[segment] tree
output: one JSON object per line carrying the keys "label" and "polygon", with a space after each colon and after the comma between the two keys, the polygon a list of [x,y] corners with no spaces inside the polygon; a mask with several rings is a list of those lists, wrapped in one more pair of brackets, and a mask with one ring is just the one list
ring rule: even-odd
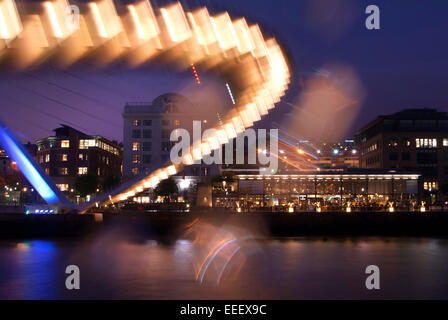
{"label": "tree", "polygon": [[154,190],[155,195],[163,197],[165,201],[170,200],[171,196],[177,193],[178,193],[178,188],[177,184],[174,179],[171,177],[169,178],[161,181]]}
{"label": "tree", "polygon": [[115,176],[115,175],[110,174],[104,179],[101,185],[103,191],[108,191],[119,185],[121,181],[120,182],[120,178]]}
{"label": "tree", "polygon": [[89,174],[82,175],[77,178],[74,184],[74,188],[77,193],[81,196],[84,197],[90,194],[91,194],[95,193],[98,187],[98,178],[95,174],[87,173]]}

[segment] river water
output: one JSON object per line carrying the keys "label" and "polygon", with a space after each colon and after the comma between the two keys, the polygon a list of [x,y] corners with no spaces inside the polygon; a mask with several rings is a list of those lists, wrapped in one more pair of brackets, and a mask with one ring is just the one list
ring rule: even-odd
{"label": "river water", "polygon": [[[0,299],[7,299],[320,299],[429,298],[448,298],[448,240],[425,238],[330,238],[316,237],[281,239],[248,239],[238,247],[231,241],[211,260],[207,260],[207,250],[198,250],[199,241],[181,240],[168,244],[150,240],[136,242],[117,238],[111,235],[103,235],[83,240],[0,240]],[[380,269],[380,290],[367,290],[365,284],[366,277],[365,270],[368,265],[377,265]],[[80,290],[68,290],[65,285],[67,265],[77,265],[80,271]]]}

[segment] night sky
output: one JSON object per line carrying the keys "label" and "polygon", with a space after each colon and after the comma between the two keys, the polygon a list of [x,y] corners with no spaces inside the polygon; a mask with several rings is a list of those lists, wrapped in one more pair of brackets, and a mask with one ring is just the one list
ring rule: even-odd
{"label": "night sky", "polygon": [[[372,0],[213,0],[203,1],[181,1],[189,9],[204,5],[212,12],[228,11],[232,17],[244,16],[251,22],[258,22],[266,34],[272,34],[279,40],[292,59],[293,73],[292,83],[284,101],[294,104],[301,93],[301,81],[311,76],[327,64],[334,63],[350,66],[356,73],[365,90],[365,96],[358,115],[345,133],[345,137],[351,137],[354,131],[378,115],[392,113],[406,108],[429,107],[448,112],[448,18],[448,2],[444,0],[420,1]],[[32,141],[52,134],[52,130],[62,123],[68,124],[88,133],[102,135],[110,139],[122,140],[122,125],[121,112],[126,101],[151,101],[159,95],[168,92],[181,92],[193,100],[211,88],[218,94],[223,105],[231,105],[223,84],[198,71],[203,85],[196,86],[191,72],[177,72],[162,66],[150,66],[130,70],[120,64],[100,71],[85,61],[70,69],[59,71],[48,61],[40,69],[29,70],[24,75],[1,70],[0,79],[0,118],[12,127],[23,141]],[[381,30],[366,30],[365,25],[365,7],[370,4],[378,5],[381,11]],[[292,110],[288,103],[281,102],[272,114],[268,115],[261,125],[269,127],[274,123],[281,123],[284,116]],[[151,1],[161,6],[169,1]]]}

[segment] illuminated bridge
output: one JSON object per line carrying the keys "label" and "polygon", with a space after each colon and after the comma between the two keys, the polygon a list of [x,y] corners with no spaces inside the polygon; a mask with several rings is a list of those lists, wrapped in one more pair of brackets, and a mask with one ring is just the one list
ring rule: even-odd
{"label": "illuminated bridge", "polygon": [[[222,76],[235,89],[233,108],[219,123],[207,140],[191,146],[189,154],[183,155],[178,164],[172,164],[129,182],[113,191],[99,196],[77,208],[81,212],[98,202],[123,201],[146,189],[155,187],[160,181],[178,173],[184,165],[193,164],[232,139],[266,115],[284,95],[290,80],[289,65],[280,47],[274,38],[265,39],[258,25],[249,25],[244,18],[232,20],[227,12],[211,16],[205,7],[187,13],[178,2],[155,11],[149,1],[142,1],[117,9],[111,0],[96,1],[78,4],[74,6],[63,0],[48,1],[41,3],[26,3],[18,9],[13,0],[0,0],[0,57],[19,70],[37,66],[51,56],[62,69],[82,59],[95,57],[100,67],[104,67],[118,59],[127,61],[130,67],[137,67],[156,58],[183,70],[196,65]],[[1,124],[0,143],[24,175],[44,199],[55,208],[75,208],[20,145],[10,130]]]}

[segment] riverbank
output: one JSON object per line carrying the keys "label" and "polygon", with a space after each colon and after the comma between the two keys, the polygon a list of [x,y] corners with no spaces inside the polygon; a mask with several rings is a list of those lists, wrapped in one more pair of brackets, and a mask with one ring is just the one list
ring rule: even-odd
{"label": "riverbank", "polygon": [[131,212],[84,214],[29,215],[6,213],[0,215],[0,238],[36,238],[59,237],[78,237],[90,235],[108,228],[123,230],[136,237],[177,239],[183,237],[187,226],[197,219],[210,223],[218,227],[229,226],[241,228],[256,236],[263,237],[286,237],[316,235],[329,236],[409,236],[448,237],[448,212],[426,213],[413,212],[409,213],[402,212],[398,213],[306,213],[302,212],[293,214],[283,213],[239,213],[199,211],[187,213],[160,213]]}

